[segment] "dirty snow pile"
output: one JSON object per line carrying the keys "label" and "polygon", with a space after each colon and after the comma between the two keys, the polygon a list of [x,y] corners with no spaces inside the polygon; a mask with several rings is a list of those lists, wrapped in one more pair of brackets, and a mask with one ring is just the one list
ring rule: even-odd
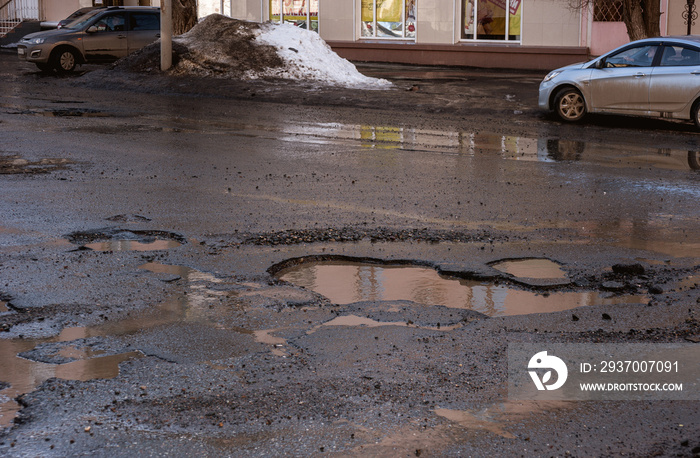
{"label": "dirty snow pile", "polygon": [[273,76],[292,79],[311,79],[328,83],[349,86],[367,86],[376,85],[385,87],[392,84],[387,81],[368,77],[361,74],[351,62],[337,55],[323,39],[317,33],[302,29],[288,23],[282,24],[267,23],[263,25],[256,37],[256,41],[275,47],[279,56],[286,64],[283,68],[268,69],[266,76]]}
{"label": "dirty snow pile", "polygon": [[[365,76],[358,72],[353,64],[337,55],[317,33],[298,28],[290,24],[258,23],[236,20],[216,13],[204,18],[188,32],[173,38],[173,67],[170,73],[182,75],[193,75],[250,80],[272,78],[278,78],[321,83],[338,86],[377,89],[384,89],[392,85],[389,81]],[[131,71],[154,72],[159,66],[159,41],[123,59],[115,66]]]}

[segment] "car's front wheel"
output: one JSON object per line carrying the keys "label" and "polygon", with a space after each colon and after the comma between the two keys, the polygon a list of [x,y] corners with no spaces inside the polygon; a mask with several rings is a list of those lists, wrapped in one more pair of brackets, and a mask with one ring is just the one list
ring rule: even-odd
{"label": "car's front wheel", "polygon": [[586,108],[585,101],[581,93],[576,88],[567,88],[560,91],[555,98],[554,110],[558,117],[564,121],[569,122],[573,122],[578,121],[584,117],[586,113]]}
{"label": "car's front wheel", "polygon": [[52,65],[58,72],[62,73],[66,73],[70,72],[74,70],[78,62],[78,60],[76,52],[67,47],[56,49],[53,54]]}
{"label": "car's front wheel", "polygon": [[46,63],[36,63],[37,68],[42,72],[48,72],[53,69],[52,68],[50,64]]}
{"label": "car's front wheel", "polygon": [[700,99],[696,100],[691,109],[690,116],[691,114],[691,120],[693,121],[697,128],[700,128]]}
{"label": "car's front wheel", "polygon": [[688,161],[689,165],[692,170],[700,170],[700,152],[696,151],[689,151],[688,154]]}

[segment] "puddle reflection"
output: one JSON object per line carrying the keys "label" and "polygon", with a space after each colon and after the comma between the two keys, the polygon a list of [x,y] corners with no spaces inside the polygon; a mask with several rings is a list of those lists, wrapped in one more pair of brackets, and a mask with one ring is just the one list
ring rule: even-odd
{"label": "puddle reflection", "polygon": [[427,305],[440,305],[448,307],[474,310],[490,316],[503,316],[553,312],[597,304],[648,303],[648,297],[635,295],[606,297],[596,292],[558,292],[547,294],[540,294],[491,283],[443,277],[432,268],[411,266],[399,266],[327,261],[301,264],[281,271],[276,275],[280,279],[317,292],[338,305],[364,301],[385,301],[408,300]]}
{"label": "puddle reflection", "polygon": [[112,240],[108,241],[89,243],[84,246],[96,251],[148,251],[165,250],[181,246],[180,242],[173,240],[160,240],[148,241],[126,240]]}
{"label": "puddle reflection", "polygon": [[296,142],[327,143],[344,143],[355,141],[363,148],[427,151],[458,154],[495,153],[506,159],[524,161],[555,162],[570,161],[575,162],[580,161],[615,167],[631,167],[648,166],[678,170],[700,170],[700,151],[655,147],[628,143],[622,144],[598,143],[534,136],[516,136],[485,132],[454,131],[388,126],[353,124],[318,123],[314,124],[289,124],[282,127],[282,132],[290,136],[281,139]]}
{"label": "puddle reflection", "polygon": [[116,321],[109,321],[95,326],[79,327],[66,327],[56,336],[40,339],[0,339],[0,380],[11,385],[0,391],[0,428],[9,426],[20,407],[13,399],[22,394],[29,393],[46,380],[53,377],[69,380],[85,381],[95,379],[116,377],[119,373],[119,364],[127,360],[142,356],[140,352],[136,351],[107,355],[82,344],[60,346],[56,351],[48,356],[72,360],[64,363],[47,363],[27,359],[19,355],[46,344],[64,343],[73,342],[94,337],[116,337],[130,335],[144,330],[185,320],[200,320],[204,306],[210,302],[211,298],[224,293],[208,290],[202,282],[219,282],[214,276],[184,267],[150,263],[141,267],[157,273],[165,273],[183,276],[189,283],[191,294],[168,301],[148,311]]}
{"label": "puddle reflection", "polygon": [[523,259],[503,261],[490,265],[494,268],[502,272],[507,273],[516,277],[524,278],[545,279],[564,279],[568,278],[567,274],[561,268],[559,264],[547,259],[531,258],[533,259]]}
{"label": "puddle reflection", "polygon": [[[18,396],[33,391],[42,383],[51,378],[85,381],[103,378],[115,378],[119,373],[119,363],[142,356],[142,352],[134,351],[107,355],[104,351],[92,349],[84,340],[95,337],[124,337],[159,327],[182,322],[198,323],[217,329],[224,329],[218,318],[232,306],[220,300],[232,293],[226,290],[220,291],[214,287],[224,281],[211,274],[183,266],[169,265],[152,262],[139,267],[155,274],[170,275],[186,283],[187,291],[152,308],[118,320],[104,322],[99,325],[63,328],[58,335],[46,338],[28,339],[24,338],[0,339],[0,389],[0,411],[0,429],[9,426],[21,407],[13,400]],[[225,328],[231,332],[250,335],[256,342],[270,346],[271,353],[278,356],[288,356],[285,339],[272,335],[279,329],[253,330],[230,326]],[[240,283],[235,285],[264,293],[264,285]],[[55,361],[51,363],[37,361],[29,353],[35,350],[41,360]]]}
{"label": "puddle reflection", "polygon": [[390,322],[378,321],[368,318],[355,315],[342,315],[321,324],[307,331],[307,334],[312,334],[322,327],[331,326],[364,327],[374,327],[393,326],[408,327],[412,328],[445,332],[460,328],[463,324],[459,324],[444,326],[437,326],[433,327],[427,326],[419,326],[409,322],[404,321]]}
{"label": "puddle reflection", "polygon": [[0,391],[0,428],[9,426],[20,407],[13,399],[20,395],[31,392],[44,381],[54,377],[66,380],[88,381],[94,379],[115,378],[119,373],[119,363],[142,356],[141,352],[135,351],[107,355],[82,344],[62,346],[46,356],[76,359],[63,363],[48,363],[27,359],[20,355],[43,345],[55,343],[66,343],[94,337],[124,336],[158,326],[176,322],[186,316],[187,304],[185,299],[167,301],[154,309],[122,320],[84,327],[66,327],[56,336],[40,339],[0,339],[0,381],[7,383],[11,386]]}
{"label": "puddle reflection", "polygon": [[89,349],[84,349],[73,347],[64,347],[54,355],[78,360],[60,364],[39,362],[20,357],[19,354],[30,350],[43,343],[71,341],[59,337],[35,340],[14,339],[10,340],[0,340],[0,379],[10,386],[0,391],[0,429],[9,426],[21,407],[14,399],[23,394],[31,392],[42,383],[51,378],[82,381],[117,377],[119,370],[119,364],[124,361],[143,356],[140,352],[135,351],[105,356],[97,356]]}

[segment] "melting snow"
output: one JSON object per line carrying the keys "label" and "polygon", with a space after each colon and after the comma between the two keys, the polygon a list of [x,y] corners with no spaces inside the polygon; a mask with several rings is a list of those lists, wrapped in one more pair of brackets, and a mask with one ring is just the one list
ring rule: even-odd
{"label": "melting snow", "polygon": [[388,80],[372,78],[361,74],[352,63],[336,54],[330,47],[317,33],[302,29],[287,23],[283,24],[265,23],[259,31],[256,40],[260,42],[277,48],[277,53],[286,65],[278,69],[269,69],[261,76],[271,76],[290,79],[315,80],[327,83],[353,87],[375,87],[380,90],[392,85]]}

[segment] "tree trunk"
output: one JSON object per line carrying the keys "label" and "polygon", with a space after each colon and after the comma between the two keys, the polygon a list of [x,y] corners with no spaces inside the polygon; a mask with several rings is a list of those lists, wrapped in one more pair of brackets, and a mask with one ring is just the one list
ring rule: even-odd
{"label": "tree trunk", "polygon": [[648,37],[657,37],[661,35],[660,30],[660,20],[661,16],[660,5],[660,1],[656,0],[644,0],[644,11],[645,29]]}
{"label": "tree trunk", "polygon": [[196,0],[172,0],[173,28],[173,35],[180,35],[190,30],[197,22],[197,5]]}
{"label": "tree trunk", "polygon": [[643,20],[642,5],[639,0],[623,0],[624,7],[622,12],[623,20],[626,26],[628,35],[631,41],[640,40],[638,39],[646,38],[645,28],[644,27],[645,21]]}
{"label": "tree trunk", "polygon": [[660,36],[660,4],[658,0],[623,0],[623,7],[622,16],[627,29],[628,35],[631,41],[652,37]]}

